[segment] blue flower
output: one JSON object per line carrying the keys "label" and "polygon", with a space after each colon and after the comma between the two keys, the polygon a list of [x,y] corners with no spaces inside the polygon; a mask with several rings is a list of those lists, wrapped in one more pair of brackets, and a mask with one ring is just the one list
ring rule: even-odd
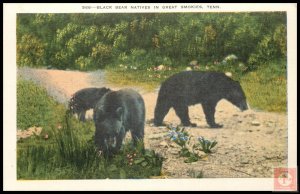
{"label": "blue flower", "polygon": [[174,137],[171,137],[172,142],[173,141],[177,140],[177,137],[173,136]]}

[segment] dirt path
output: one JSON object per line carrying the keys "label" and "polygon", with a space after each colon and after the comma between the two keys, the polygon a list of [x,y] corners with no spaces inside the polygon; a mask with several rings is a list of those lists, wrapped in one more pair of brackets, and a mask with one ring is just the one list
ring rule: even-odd
{"label": "dirt path", "polygon": [[[154,127],[150,121],[153,117],[157,96],[157,92],[147,93],[141,89],[135,88],[141,93],[145,101],[146,109],[145,146],[162,154],[165,159],[163,166],[163,177],[170,178],[193,178],[202,171],[205,178],[230,178],[273,177],[273,167],[286,167],[287,163],[287,142],[288,138],[287,127],[287,115],[285,114],[262,112],[251,110],[241,112],[235,107],[227,101],[223,100],[218,103],[216,110],[216,122],[225,125],[220,129],[210,129],[206,123],[201,105],[191,106],[189,110],[191,121],[197,123],[197,127],[191,128],[186,128],[189,134],[193,136],[192,143],[198,136],[203,136],[208,139],[214,139],[218,141],[216,148],[214,153],[194,163],[184,163],[184,158],[178,156],[179,147],[168,140],[166,127]],[[72,94],[78,90],[87,87],[109,87],[114,90],[120,89],[118,87],[109,85],[105,81],[105,74],[100,71],[87,73],[75,71],[67,71],[23,68],[18,70],[19,74],[26,79],[30,79],[45,87],[50,94],[62,103],[66,103]],[[173,109],[171,109],[164,120],[168,123],[181,124]],[[91,110],[88,115],[91,117]]]}

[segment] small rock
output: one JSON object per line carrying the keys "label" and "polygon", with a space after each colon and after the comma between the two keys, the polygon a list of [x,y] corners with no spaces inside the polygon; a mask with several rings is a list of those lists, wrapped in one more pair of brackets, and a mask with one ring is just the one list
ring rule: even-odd
{"label": "small rock", "polygon": [[250,129],[249,131],[248,129],[248,132],[252,132],[254,131]]}
{"label": "small rock", "polygon": [[159,145],[162,147],[166,147],[164,148],[168,147],[168,145],[166,141],[162,141],[162,143],[161,141]]}
{"label": "small rock", "polygon": [[237,114],[233,114],[234,115],[231,115],[235,117],[239,115]]}
{"label": "small rock", "polygon": [[273,134],[274,131],[270,130],[271,131],[267,131],[266,134]]}
{"label": "small rock", "polygon": [[174,155],[178,155],[179,154],[178,150],[173,149],[172,148],[169,152]]}
{"label": "small rock", "polygon": [[247,159],[243,159],[239,162],[242,164],[249,164],[249,160]]}
{"label": "small rock", "polygon": [[226,72],[225,75],[229,77],[232,77],[232,73],[230,72]]}
{"label": "small rock", "polygon": [[260,126],[260,123],[257,121],[255,120],[251,122],[251,125],[254,126]]}
{"label": "small rock", "polygon": [[238,123],[242,123],[242,120],[238,120]]}
{"label": "small rock", "polygon": [[270,155],[264,155],[263,157],[268,160],[272,159],[274,157]]}

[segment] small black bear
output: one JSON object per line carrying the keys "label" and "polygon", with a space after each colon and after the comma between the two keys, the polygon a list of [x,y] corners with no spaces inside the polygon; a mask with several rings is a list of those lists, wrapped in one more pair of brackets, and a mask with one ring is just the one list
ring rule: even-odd
{"label": "small black bear", "polygon": [[134,145],[139,141],[143,142],[144,134],[145,112],[145,106],[144,101],[141,95],[135,91],[131,89],[122,89],[118,91],[112,91],[105,94],[99,101],[96,105],[94,109],[94,119],[96,131],[95,132],[95,143],[99,150],[103,152],[106,155],[110,155],[120,150],[123,140],[125,136],[126,132],[130,130]]}
{"label": "small black bear", "polygon": [[101,88],[88,88],[82,89],[73,94],[69,102],[69,108],[72,114],[77,114],[78,117],[80,121],[85,121],[85,115],[87,110],[94,108],[94,107],[99,100],[101,99],[104,94],[110,91],[112,91],[108,88],[103,87]]}

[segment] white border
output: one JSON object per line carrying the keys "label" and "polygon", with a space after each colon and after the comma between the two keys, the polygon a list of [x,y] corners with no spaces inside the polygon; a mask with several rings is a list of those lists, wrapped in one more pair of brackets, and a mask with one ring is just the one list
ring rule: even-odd
{"label": "white border", "polygon": [[[155,12],[159,13],[164,12],[240,12],[263,11],[287,11],[288,30],[287,32],[288,42],[288,126],[289,130],[288,145],[288,166],[292,168],[297,168],[297,116],[297,44],[297,4],[287,3],[267,4],[249,3],[245,4],[197,3],[175,3],[170,4],[166,3],[130,4],[119,4],[117,5],[127,5],[129,9],[124,10],[110,9],[112,10],[98,9],[83,10],[81,6],[116,6],[117,4],[92,4],[87,3],[62,4],[10,4],[4,3],[3,24],[4,33],[3,42],[4,64],[4,114],[3,158],[4,156],[3,172],[4,190],[274,190],[273,178],[245,178],[241,179],[235,178],[193,179],[171,179],[113,180],[68,180],[46,181],[16,181],[16,159],[15,155],[16,151],[16,74],[16,13],[74,13],[78,12],[85,13],[130,13]],[[180,5],[187,5],[202,6],[202,9],[181,9]],[[150,9],[130,9],[131,5],[138,6],[150,6]],[[163,6],[178,6],[173,9],[163,9]],[[219,6],[219,8],[213,9],[208,8],[207,5],[214,6]],[[159,6],[159,9],[154,9],[155,4]]]}

